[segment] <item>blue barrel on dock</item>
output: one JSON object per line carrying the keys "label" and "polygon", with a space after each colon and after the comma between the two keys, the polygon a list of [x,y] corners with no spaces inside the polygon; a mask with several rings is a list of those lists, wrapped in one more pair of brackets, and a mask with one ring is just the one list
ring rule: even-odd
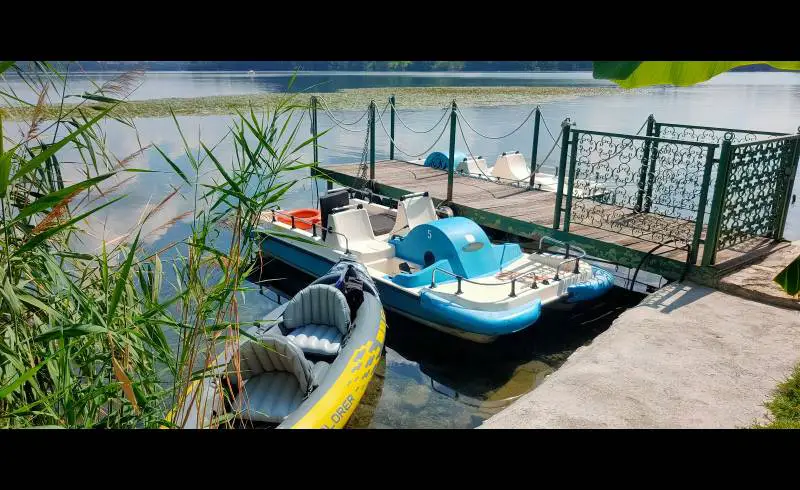
{"label": "blue barrel on dock", "polygon": [[[443,170],[447,170],[449,162],[449,155],[446,153],[435,151],[428,155],[424,162],[424,166]],[[454,167],[457,167],[459,162],[463,161],[466,157],[462,152],[455,152],[454,157]]]}

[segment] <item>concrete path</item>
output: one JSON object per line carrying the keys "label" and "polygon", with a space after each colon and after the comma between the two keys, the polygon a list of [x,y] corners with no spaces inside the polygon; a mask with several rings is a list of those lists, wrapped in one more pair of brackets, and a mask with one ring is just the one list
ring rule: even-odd
{"label": "concrete path", "polygon": [[725,428],[746,427],[767,418],[764,403],[770,399],[777,384],[786,379],[800,360],[800,312],[758,303],[691,283],[670,285],[646,298],[642,304],[623,313],[610,328],[587,346],[580,348],[540,386],[482,424],[479,428]]}

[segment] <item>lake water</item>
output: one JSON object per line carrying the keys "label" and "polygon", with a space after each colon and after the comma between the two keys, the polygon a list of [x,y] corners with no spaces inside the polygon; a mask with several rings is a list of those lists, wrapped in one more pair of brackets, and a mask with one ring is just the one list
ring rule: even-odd
{"label": "lake water", "polygon": [[[489,346],[477,346],[390,316],[386,358],[350,426],[362,427],[472,427],[535,386],[573,351],[605,329],[631,298],[618,292],[603,301],[571,312],[552,313],[530,329]],[[800,73],[733,73],[690,88],[657,88],[644,91],[621,91],[615,95],[583,97],[540,104],[544,121],[554,136],[566,116],[580,128],[636,134],[650,113],[663,122],[755,129],[795,133],[800,123]],[[316,73],[299,75],[295,87],[301,89],[316,85],[315,91],[332,91],[344,88],[430,86],[607,86],[609,82],[592,80],[590,73],[438,74]],[[181,183],[156,151],[148,151],[129,165],[158,172],[137,174],[118,189],[128,197],[88,221],[93,235],[86,237],[84,247],[97,248],[101,239],[112,240],[129,232],[143,213]],[[285,89],[289,73],[149,73],[131,98],[138,99],[253,93]],[[104,124],[109,148],[119,159],[131,154],[143,145],[156,144],[188,173],[189,167],[179,135],[171,118],[137,118],[135,131],[112,121]],[[323,163],[349,163],[359,161],[364,150],[366,118],[346,131],[335,125],[324,111],[319,112],[320,130],[332,128],[321,140],[320,159]],[[503,140],[485,139],[464,126],[464,140],[458,135],[456,150],[485,156],[491,164],[502,151],[519,150],[529,158],[532,144],[532,122]],[[151,251],[185,238],[190,224],[185,220],[165,229],[160,226],[192,208],[192,199],[183,194],[172,200],[143,230],[144,241]],[[463,108],[463,115],[474,128],[490,136],[506,134],[519,125],[534,107],[522,106]],[[200,139],[210,146],[225,138],[232,122],[229,116],[187,116],[177,118],[191,147],[196,153]],[[429,133],[417,134],[398,122],[396,129],[399,156],[423,153],[427,148],[447,152],[448,134],[439,127]],[[261,294],[257,288],[243,296],[241,321],[258,320],[276,306],[274,291]],[[286,177],[305,178],[284,196],[283,208],[312,206],[315,183],[307,179],[307,170]],[[428,129],[442,117],[439,110],[403,110],[404,101],[398,97],[397,104],[403,122],[415,130]],[[785,236],[792,240],[800,239],[800,205],[791,206]],[[62,158],[65,184],[81,179],[82,167],[68,157]],[[388,157],[388,139],[379,124],[376,131],[377,159]],[[223,140],[214,153],[225,166],[233,162],[233,148]],[[554,143],[543,127],[539,150],[540,161],[551,151]],[[357,120],[364,111],[337,111],[332,116],[344,122]],[[88,76],[79,78],[69,90],[79,92],[89,87]],[[552,171],[557,164],[557,149],[545,162],[544,171]],[[309,137],[308,120],[301,121],[300,140]],[[24,99],[26,88],[9,78],[9,82]],[[100,83],[114,75],[90,75]],[[209,183],[216,175],[209,171],[204,177]],[[6,123],[6,131],[15,131],[15,125]],[[382,117],[388,129],[388,112]],[[376,101],[381,109],[386,101]]]}

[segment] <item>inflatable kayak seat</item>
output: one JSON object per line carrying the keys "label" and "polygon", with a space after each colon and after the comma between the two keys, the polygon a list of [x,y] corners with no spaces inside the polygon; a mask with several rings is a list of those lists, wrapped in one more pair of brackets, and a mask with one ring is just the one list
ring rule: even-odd
{"label": "inflatable kayak seat", "polygon": [[327,325],[315,324],[309,324],[291,330],[286,336],[297,345],[306,353],[330,356],[335,356],[340,350],[343,336],[340,331]]}
{"label": "inflatable kayak seat", "polygon": [[[300,405],[312,387],[313,379],[313,365],[306,360],[301,350],[289,340],[276,336],[266,336],[258,342],[244,342],[240,348],[240,371],[243,385],[234,399],[232,408],[239,418],[256,422],[280,423]],[[228,372],[233,374],[236,370],[231,361]],[[235,380],[237,376],[231,375],[230,379]]]}
{"label": "inflatable kayak seat", "polygon": [[314,284],[298,293],[288,304],[283,314],[283,325],[287,331],[286,336],[305,353],[329,356],[335,356],[340,351],[342,338],[347,334],[350,326],[350,310],[345,297],[343,293],[333,286],[325,284]]}

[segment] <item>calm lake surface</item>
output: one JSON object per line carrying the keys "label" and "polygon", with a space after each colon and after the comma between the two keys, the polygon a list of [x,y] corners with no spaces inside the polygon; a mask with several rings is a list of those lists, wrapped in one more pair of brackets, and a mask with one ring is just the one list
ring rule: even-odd
{"label": "calm lake surface", "polygon": [[[602,301],[567,312],[548,312],[536,326],[487,346],[477,346],[390,315],[386,354],[367,396],[350,424],[355,427],[473,427],[538,384],[576,348],[590,341],[636,298],[617,291]],[[800,73],[731,73],[691,88],[669,87],[571,99],[540,104],[546,125],[555,137],[565,116],[580,128],[636,134],[651,113],[658,121],[795,133],[800,123]],[[302,73],[295,82],[296,90],[314,86],[314,91],[333,91],[345,88],[431,86],[609,86],[609,82],[593,80],[590,73],[392,74],[376,73]],[[134,161],[130,166],[158,172],[138,174],[119,189],[129,197],[91,219],[92,236],[86,237],[86,248],[98,247],[101,239],[111,240],[130,231],[146,208],[166,196],[180,181],[154,149]],[[284,73],[197,73],[149,73],[131,99],[185,97],[283,91],[291,75]],[[109,149],[121,159],[148,144],[156,144],[188,174],[190,168],[177,130],[171,118],[144,118],[135,120],[136,131],[115,122],[105,124]],[[321,140],[320,159],[323,163],[350,163],[360,161],[364,147],[366,118],[344,130],[335,125],[327,113],[319,111],[320,130],[332,128]],[[194,153],[202,140],[209,146],[222,141],[214,153],[223,165],[233,162],[233,148],[224,141],[232,120],[229,116],[177,117]],[[502,151],[518,150],[530,158],[533,126],[529,120],[517,133],[500,140],[482,138],[464,125],[465,141],[458,133],[456,151],[485,156],[490,165]],[[192,208],[192,196],[184,195],[172,200],[143,230],[148,249],[155,251],[187,236],[190,224],[184,221],[163,229],[158,227]],[[489,136],[504,135],[518,126],[534,108],[530,106],[463,108],[463,114],[474,128]],[[289,296],[305,283],[276,265],[272,276],[295,279],[276,282],[274,290],[254,289],[243,296],[241,321],[259,320],[277,305],[277,295]],[[397,156],[423,154],[430,148],[448,153],[448,130],[435,145],[443,126],[422,135],[396,123]],[[307,170],[287,178],[305,178],[284,196],[283,208],[312,206],[316,183],[309,180]],[[398,97],[397,104],[403,123],[418,131],[431,128],[444,114],[439,110],[403,110],[403,100]],[[800,239],[800,205],[791,206],[785,234],[790,241]],[[93,74],[79,78],[68,88],[77,94],[90,87],[89,78],[101,83],[115,74]],[[377,159],[388,158],[388,139],[379,123],[376,131]],[[64,157],[64,184],[80,179],[81,168]],[[543,127],[539,145],[540,162],[550,151],[554,143]],[[344,123],[357,120],[364,111],[336,111],[333,116]],[[553,172],[559,155],[556,149],[545,162],[544,171]],[[306,117],[300,122],[299,142],[310,134]],[[10,81],[19,96],[30,99],[25,87]],[[210,183],[216,176],[207,163],[204,178]],[[389,112],[381,117],[388,130]],[[386,101],[376,101],[381,109]],[[310,147],[305,157],[310,162]]]}

